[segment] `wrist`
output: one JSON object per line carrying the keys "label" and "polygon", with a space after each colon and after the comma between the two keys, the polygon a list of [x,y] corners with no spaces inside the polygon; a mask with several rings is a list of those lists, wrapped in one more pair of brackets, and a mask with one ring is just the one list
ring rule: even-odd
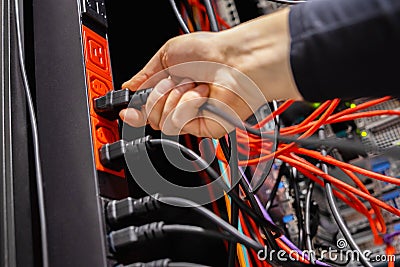
{"label": "wrist", "polygon": [[298,100],[303,100],[295,84],[290,64],[290,42],[289,19],[289,8],[285,8],[272,14],[263,16],[246,22],[223,32],[220,37],[222,42],[224,42],[224,52],[227,65],[234,67],[245,74],[256,83],[267,100],[293,99]]}

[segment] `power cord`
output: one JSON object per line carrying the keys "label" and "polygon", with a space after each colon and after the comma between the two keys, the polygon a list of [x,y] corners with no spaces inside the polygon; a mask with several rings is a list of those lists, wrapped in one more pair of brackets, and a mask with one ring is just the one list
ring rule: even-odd
{"label": "power cord", "polygon": [[[220,145],[225,157],[231,164],[230,169],[234,169],[239,171],[239,166],[237,165],[237,161],[232,161],[232,157],[238,159],[236,134],[234,130],[234,132],[228,135],[231,145],[232,149],[230,151],[225,138],[220,138]],[[252,191],[250,187],[242,178],[242,176],[238,176],[239,181],[238,185],[240,185],[255,212],[258,216],[263,217],[261,210],[260,210],[254,195],[254,191]],[[274,239],[273,234],[269,230],[264,227],[260,227],[263,232],[269,245],[276,250],[280,250]],[[232,177],[236,177],[233,174]]]}
{"label": "power cord", "polygon": [[119,225],[115,223],[123,221],[129,218],[133,219],[137,216],[148,214],[153,211],[159,210],[162,206],[189,207],[201,215],[210,220],[224,230],[232,235],[232,239],[227,238],[227,240],[235,239],[255,249],[262,249],[262,246],[255,241],[239,232],[238,230],[224,220],[208,209],[190,200],[174,197],[163,197],[159,195],[155,195],[153,196],[149,196],[139,199],[128,198],[121,200],[113,200],[108,203],[106,209],[106,215],[108,222],[112,222],[112,226]]}
{"label": "power cord", "polygon": [[315,264],[315,258],[311,237],[311,228],[310,224],[311,216],[311,208],[312,196],[314,185],[314,181],[310,181],[308,185],[307,194],[306,193],[305,212],[305,221],[304,223],[306,239],[306,247],[309,252],[310,261]]}
{"label": "power cord", "polygon": [[206,9],[208,20],[209,18],[210,26],[211,31],[216,32],[220,31],[219,30],[218,21],[217,22],[215,11],[212,4],[211,0],[203,0]]}
{"label": "power cord", "polygon": [[108,235],[108,239],[111,250],[117,253],[119,251],[128,247],[137,246],[141,245],[144,242],[160,239],[170,234],[180,234],[197,235],[217,239],[233,241],[241,243],[243,242],[246,245],[251,245],[247,240],[228,235],[228,234],[210,230],[207,230],[198,226],[175,224],[168,225],[161,221],[162,222],[155,222],[138,226],[131,226],[118,230],[113,231]]}
{"label": "power cord", "polygon": [[22,34],[20,18],[19,0],[14,0],[15,15],[16,27],[18,50],[18,54],[19,64],[26,96],[29,115],[32,133],[35,165],[36,179],[37,194],[38,198],[38,203],[40,226],[41,245],[42,263],[43,267],[49,267],[48,250],[47,230],[44,197],[43,186],[42,168],[41,170],[38,130],[35,111],[25,66],[23,47]]}
{"label": "power cord", "polygon": [[178,206],[191,207],[197,212],[201,214],[209,219],[230,234],[235,238],[248,247],[258,251],[263,249],[263,246],[256,241],[245,235],[241,233],[235,228],[224,220],[216,215],[212,212],[206,208],[192,201],[180,198],[172,197],[160,197],[160,201],[166,204],[174,206]]}
{"label": "power cord", "polygon": [[170,4],[175,15],[182,30],[185,34],[191,33],[183,18],[179,10],[175,1],[176,0],[169,0]]}
{"label": "power cord", "polygon": [[[156,146],[160,146],[165,145],[179,150],[191,159],[196,161],[206,172],[212,179],[218,181],[218,183],[221,187],[238,205],[240,209],[241,209],[254,219],[256,222],[262,225],[272,232],[277,236],[281,235],[281,230],[270,222],[266,220],[247,206],[235,192],[230,190],[230,189],[220,178],[217,172],[204,161],[200,156],[190,149],[177,142],[171,140],[165,139],[146,139],[148,140],[144,143],[151,149]],[[143,144],[136,144],[139,146]],[[139,150],[139,148],[134,150]],[[132,141],[136,142],[137,140]]]}
{"label": "power cord", "polygon": [[[360,154],[365,154],[365,149],[362,144],[356,144],[353,142],[346,141],[338,139],[332,140],[321,140],[317,138],[311,137],[300,139],[279,135],[277,137],[278,141],[286,143],[291,143],[293,142],[305,146],[313,146],[335,147],[343,151],[349,151],[356,152]],[[267,133],[261,132],[258,130],[253,128],[245,122],[236,119],[231,116],[220,109],[206,102],[206,103],[202,105],[201,110],[205,110],[214,114],[218,116],[224,120],[237,128],[244,130],[251,134],[267,139],[274,140],[275,136]]]}
{"label": "power cord", "polygon": [[[275,153],[278,149],[278,138],[280,131],[280,117],[281,116],[278,115],[274,116],[274,123],[275,125],[273,143],[273,148],[270,153]],[[262,173],[261,179],[259,180],[257,184],[253,185],[251,192],[255,194],[257,193],[264,183],[271,171],[271,167],[270,169],[269,167],[267,171]],[[275,112],[278,110],[278,103],[276,100],[272,100],[272,104]]]}
{"label": "power cord", "polygon": [[[328,202],[330,209],[335,220],[340,230],[347,242],[350,247],[359,254],[359,258],[361,263],[366,267],[373,267],[372,265],[362,252],[353,238],[342,217],[341,216],[336,204],[336,202],[334,198],[333,191],[331,183],[325,180],[324,189],[325,187]],[[321,140],[325,139],[325,131],[323,127],[321,127],[318,133]],[[322,170],[326,173],[328,173],[328,166],[324,163],[322,163]],[[325,156],[327,155],[326,151],[324,147],[322,147],[321,152],[322,155]]]}
{"label": "power cord", "polygon": [[282,177],[286,174],[288,170],[286,165],[283,162],[282,164],[279,168],[278,174],[273,187],[271,191],[265,206],[266,210],[268,211],[270,210],[272,206],[278,190],[279,188]]}
{"label": "power cord", "polygon": [[[238,164],[238,158],[236,134],[236,131],[234,131],[229,134],[229,139],[231,144],[230,148],[230,154],[225,155],[225,156],[229,163],[229,167],[231,175],[231,190],[235,192],[235,194],[239,195],[239,184],[234,184],[234,181],[238,181],[236,180],[239,179]],[[237,247],[235,243],[231,242],[228,249],[228,267],[235,267],[236,263]],[[239,208],[236,204],[236,202],[231,201],[231,225],[236,228],[238,228],[239,220]],[[224,137],[219,139],[226,139]]]}

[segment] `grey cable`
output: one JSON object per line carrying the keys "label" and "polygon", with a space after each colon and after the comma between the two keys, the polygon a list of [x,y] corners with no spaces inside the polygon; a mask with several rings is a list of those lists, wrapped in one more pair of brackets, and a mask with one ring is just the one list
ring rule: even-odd
{"label": "grey cable", "polygon": [[306,247],[309,252],[309,254],[310,260],[313,265],[316,261],[312,244],[311,235],[310,224],[311,208],[312,192],[313,194],[314,182],[310,181],[307,192],[305,206],[305,221]]}
{"label": "grey cable", "polygon": [[181,15],[177,6],[175,0],[169,0],[170,3],[174,13],[179,23],[181,28],[184,32],[186,34],[190,33],[190,31]]}
{"label": "grey cable", "polygon": [[204,0],[204,4],[206,8],[207,15],[210,23],[210,27],[211,31],[216,32],[220,31],[219,30],[218,22],[216,16],[211,0]]}
{"label": "grey cable", "polygon": [[40,222],[41,247],[43,267],[49,267],[48,253],[47,232],[45,209],[42,174],[40,158],[39,143],[38,131],[36,118],[33,101],[28,81],[24,59],[23,46],[21,25],[20,21],[19,0],[14,0],[16,27],[17,38],[18,48],[19,64],[25,90],[29,114],[32,131],[33,144],[34,150],[34,155],[36,175],[36,183],[37,189],[38,203]]}
{"label": "grey cable", "polygon": [[364,254],[363,254],[351,235],[350,231],[349,230],[345,224],[337,208],[333,194],[331,183],[327,182],[325,184],[325,188],[329,205],[335,220],[341,232],[345,238],[351,248],[359,254],[360,260],[360,261],[364,266],[369,267],[373,267]]}
{"label": "grey cable", "polygon": [[[339,212],[335,201],[332,187],[331,183],[325,180],[325,184],[324,187],[326,191],[326,194],[329,206],[333,216],[340,230],[347,242],[351,249],[358,252],[360,258],[360,262],[366,267],[373,267],[372,265],[361,251],[351,234]],[[322,126],[319,131],[319,139],[325,139],[325,132]],[[321,163],[322,169],[325,173],[328,173],[328,167],[325,163]],[[323,156],[327,155],[325,148],[321,148],[321,153]]]}

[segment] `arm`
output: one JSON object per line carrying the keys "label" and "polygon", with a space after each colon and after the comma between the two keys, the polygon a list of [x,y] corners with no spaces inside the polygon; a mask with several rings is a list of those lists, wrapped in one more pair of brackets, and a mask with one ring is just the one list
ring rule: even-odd
{"label": "arm", "polygon": [[[273,99],[322,100],[329,98],[351,98],[364,96],[395,95],[398,90],[397,80],[400,58],[400,0],[310,0],[309,2],[281,10],[269,15],[259,17],[219,33],[201,32],[179,36],[170,40],[160,49],[143,69],[122,86],[135,90],[148,84],[155,87],[141,113],[133,109],[121,112],[121,117],[130,125],[136,127],[149,123],[153,128],[162,130],[170,135],[186,133],[217,138],[230,130],[226,124],[214,122],[219,118],[205,119],[199,108],[205,101],[215,100],[228,106],[243,120],[248,118],[260,106]],[[165,79],[166,75],[154,75],[184,62],[203,61],[225,64],[234,68],[247,76],[258,86],[257,90],[236,84],[230,72],[219,71],[217,83],[229,82],[229,88],[223,88],[210,84],[198,83],[198,69],[186,69],[176,72],[166,71],[174,79]],[[183,78],[188,78],[196,83],[180,84],[178,90],[173,90]]]}

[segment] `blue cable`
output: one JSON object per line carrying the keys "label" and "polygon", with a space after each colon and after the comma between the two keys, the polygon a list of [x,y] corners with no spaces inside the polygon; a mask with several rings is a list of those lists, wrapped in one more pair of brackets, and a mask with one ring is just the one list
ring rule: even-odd
{"label": "blue cable", "polygon": [[[225,182],[229,187],[230,185],[229,179],[227,175],[227,171],[225,169],[222,161],[220,160],[218,160],[218,164],[221,172],[221,174]],[[246,266],[250,266],[248,252],[247,248],[243,245],[241,245],[244,252],[245,253],[243,253],[246,264]],[[242,228],[240,218],[239,221],[238,229],[240,233],[244,234]],[[217,148],[218,142],[216,139],[212,139],[214,146],[215,150]],[[229,201],[231,202],[231,198],[228,196]]]}

